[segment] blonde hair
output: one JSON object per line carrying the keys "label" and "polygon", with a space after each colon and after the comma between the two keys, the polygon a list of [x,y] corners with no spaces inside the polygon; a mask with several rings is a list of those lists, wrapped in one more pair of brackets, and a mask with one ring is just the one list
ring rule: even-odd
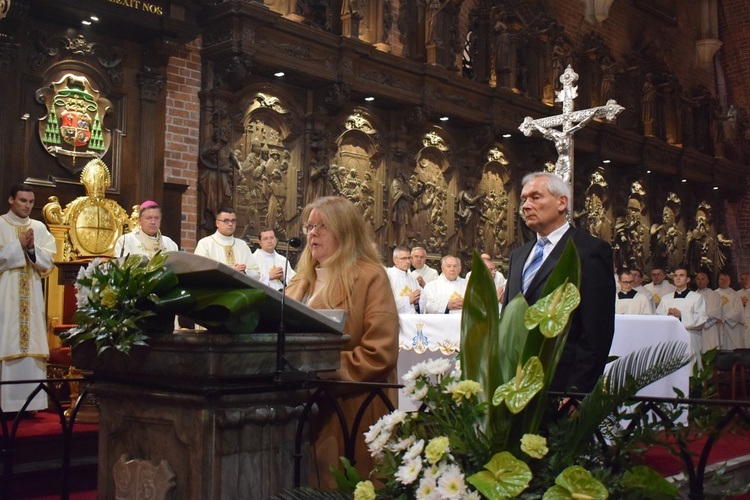
{"label": "blonde hair", "polygon": [[[301,219],[306,223],[312,210],[317,210],[326,228],[333,236],[338,244],[333,254],[325,260],[328,273],[328,283],[321,297],[325,306],[331,308],[335,306],[332,302],[332,291],[340,287],[344,292],[344,309],[348,310],[350,297],[354,294],[354,270],[368,264],[381,266],[380,258],[373,247],[372,230],[365,222],[358,208],[345,197],[329,196],[316,199],[304,208]],[[300,258],[296,271],[298,277],[310,287],[316,282],[317,275],[315,270],[320,264],[312,255],[310,247],[306,246]]]}

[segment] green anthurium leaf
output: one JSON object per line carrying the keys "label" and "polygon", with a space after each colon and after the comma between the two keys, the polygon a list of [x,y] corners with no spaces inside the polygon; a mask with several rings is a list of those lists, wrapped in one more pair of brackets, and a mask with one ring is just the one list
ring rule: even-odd
{"label": "green anthurium leaf", "polygon": [[597,480],[585,469],[579,466],[570,466],[563,471],[555,480],[556,485],[547,490],[543,496],[543,500],[558,500],[569,499],[592,500],[604,500],[608,498],[609,493],[602,483]]}
{"label": "green anthurium leaf", "polygon": [[525,317],[525,322],[526,328],[530,330],[538,325],[541,333],[548,338],[553,338],[559,335],[565,327],[572,312],[580,303],[580,295],[576,287],[572,284],[567,282],[561,285],[550,294],[542,298],[527,310]]}
{"label": "green anthurium leaf", "polygon": [[151,273],[148,278],[143,284],[142,289],[143,294],[155,293],[156,294],[161,294],[170,290],[170,289],[178,285],[179,280],[176,274],[172,271],[165,268],[161,268]]}
{"label": "green anthurium leaf", "polygon": [[[578,252],[571,238],[569,239],[563,252],[548,279],[543,292],[542,296],[546,296],[553,292],[556,288],[567,282],[580,286],[580,261]],[[549,366],[553,356],[555,349],[551,348],[545,349],[543,353],[542,345],[546,339],[537,329],[530,331],[525,346],[524,344],[523,361],[532,356],[540,356],[544,366]],[[562,352],[562,347],[558,350]]]}
{"label": "green anthurium leaf", "polygon": [[182,314],[211,329],[233,333],[250,333],[257,327],[260,317],[257,305],[266,294],[260,290],[246,288],[248,289],[191,289],[190,292],[196,301],[193,309]]}
{"label": "green anthurium leaf", "polygon": [[528,485],[532,478],[532,473],[527,464],[516,458],[510,452],[501,452],[494,455],[488,463],[484,466],[486,470],[481,471],[467,478],[467,482],[471,484],[483,495],[492,500],[498,500],[518,496]]}
{"label": "green anthurium leaf", "polygon": [[494,369],[492,373],[494,376],[490,381],[493,389],[514,378],[524,344],[529,333],[525,325],[525,314],[529,307],[523,295],[519,294],[504,306],[500,322],[500,341],[491,343],[490,359],[494,360]]}
{"label": "green anthurium leaf", "polygon": [[497,388],[493,396],[492,401],[493,405],[498,406],[504,402],[508,408],[512,413],[517,414],[526,407],[533,398],[543,387],[544,373],[542,365],[537,357],[531,357],[514,378]]}
{"label": "green anthurium leaf", "polygon": [[[490,340],[496,334],[499,321],[499,312],[496,289],[489,271],[479,256],[475,251],[472,262],[472,273],[464,295],[461,322],[461,347],[459,355],[463,378],[476,381],[483,387],[485,395],[489,395],[496,386],[487,386],[486,381],[486,375],[488,371],[488,356]],[[480,395],[480,398],[489,397]]]}
{"label": "green anthurium leaf", "polygon": [[672,499],[678,497],[678,488],[648,466],[636,466],[625,472],[621,483],[624,488],[631,491],[640,497],[658,500],[659,499]]}

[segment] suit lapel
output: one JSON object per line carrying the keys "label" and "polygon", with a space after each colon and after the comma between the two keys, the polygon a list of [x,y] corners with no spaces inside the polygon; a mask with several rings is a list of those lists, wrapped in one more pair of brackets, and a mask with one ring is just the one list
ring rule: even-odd
{"label": "suit lapel", "polygon": [[519,266],[514,261],[514,265],[511,268],[511,274],[510,278],[511,284],[510,289],[521,291],[522,287],[522,281],[523,269],[530,253],[536,242],[536,240],[531,240],[520,247],[517,251]]}

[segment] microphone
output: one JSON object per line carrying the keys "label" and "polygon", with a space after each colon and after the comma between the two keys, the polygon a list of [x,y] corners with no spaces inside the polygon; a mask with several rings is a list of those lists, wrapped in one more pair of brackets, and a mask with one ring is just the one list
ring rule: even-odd
{"label": "microphone", "polygon": [[289,253],[291,248],[299,248],[302,244],[302,239],[295,237],[288,239],[285,255],[284,273],[281,280],[282,284],[282,293],[280,309],[280,321],[277,334],[276,361],[276,374],[275,381],[279,382],[283,382],[285,378],[281,375],[284,370],[284,365],[288,363],[285,358],[285,340],[286,328],[284,316],[287,279],[289,264]]}

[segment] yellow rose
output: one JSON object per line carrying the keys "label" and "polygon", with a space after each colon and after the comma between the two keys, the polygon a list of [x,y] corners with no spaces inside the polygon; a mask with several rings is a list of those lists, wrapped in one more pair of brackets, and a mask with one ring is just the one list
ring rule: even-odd
{"label": "yellow rose", "polygon": [[426,447],[425,450],[425,456],[429,463],[434,464],[438,462],[443,456],[445,454],[450,451],[448,437],[441,436],[432,439]]}
{"label": "yellow rose", "polygon": [[450,392],[454,400],[454,401],[458,402],[462,399],[468,399],[478,394],[482,389],[479,383],[470,379],[461,381],[451,388]]}
{"label": "yellow rose", "polygon": [[112,308],[117,304],[118,294],[112,288],[108,286],[102,291],[101,296],[101,304],[105,307]]}
{"label": "yellow rose", "polygon": [[375,500],[376,497],[373,483],[368,480],[364,481],[360,481],[356,486],[354,493],[354,500]]}
{"label": "yellow rose", "polygon": [[533,458],[540,459],[544,457],[549,451],[546,445],[546,438],[533,434],[525,434],[521,439],[521,450]]}

